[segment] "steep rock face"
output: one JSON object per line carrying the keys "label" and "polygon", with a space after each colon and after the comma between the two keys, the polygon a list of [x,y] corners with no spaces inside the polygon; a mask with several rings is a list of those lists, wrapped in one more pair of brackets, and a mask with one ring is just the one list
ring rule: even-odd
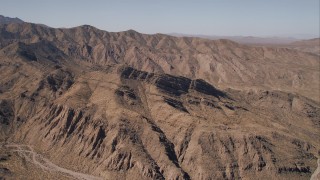
{"label": "steep rock face", "polygon": [[155,84],[155,86],[165,93],[172,94],[170,95],[176,96],[180,96],[187,93],[192,90],[194,90],[200,93],[217,97],[226,97],[226,94],[219,90],[218,90],[214,87],[208,83],[201,79],[192,80],[184,77],[178,77],[166,74],[162,75],[156,75],[153,73],[149,73],[141,71],[136,70],[130,67],[126,67],[126,68],[120,70],[121,76],[122,78],[127,79],[137,80]]}
{"label": "steep rock face", "polygon": [[1,137],[0,139],[1,141],[5,140],[5,138],[10,132],[10,125],[12,125],[12,122],[14,117],[14,113],[12,107],[12,103],[10,101],[6,100],[1,100],[0,103],[0,133]]}

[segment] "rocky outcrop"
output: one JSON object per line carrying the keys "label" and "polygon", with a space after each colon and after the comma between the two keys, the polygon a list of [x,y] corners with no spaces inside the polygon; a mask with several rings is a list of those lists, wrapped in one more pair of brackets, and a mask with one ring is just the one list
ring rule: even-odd
{"label": "rocky outcrop", "polygon": [[8,100],[0,100],[0,133],[1,137],[0,140],[3,141],[10,133],[11,126],[13,125],[13,122],[15,114],[14,114],[12,102],[11,102]]}
{"label": "rocky outcrop", "polygon": [[130,79],[134,80],[143,81],[154,84],[159,90],[167,94],[174,96],[180,96],[184,94],[187,94],[189,91],[194,90],[200,93],[217,97],[226,97],[226,94],[212,86],[212,85],[201,79],[192,80],[184,77],[179,77],[166,74],[162,75],[156,75],[153,73],[149,73],[141,71],[139,71],[130,67],[127,67],[123,69],[120,69],[121,77],[125,79]]}

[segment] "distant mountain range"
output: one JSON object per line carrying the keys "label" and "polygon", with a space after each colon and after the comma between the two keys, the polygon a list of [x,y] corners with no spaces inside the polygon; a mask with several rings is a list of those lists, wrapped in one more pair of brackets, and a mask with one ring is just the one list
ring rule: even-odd
{"label": "distant mountain range", "polygon": [[[266,37],[246,36],[227,36],[207,35],[193,34],[173,33],[172,33],[167,34],[172,36],[179,37],[196,37],[208,39],[212,40],[225,39],[231,40],[242,44],[254,44],[261,45],[259,44],[269,45],[273,45],[288,44],[293,43],[300,40],[310,39],[309,36],[304,36],[300,35],[299,38],[291,37],[280,37],[282,36]],[[2,15],[0,15],[0,24],[19,23],[23,23],[24,21],[16,17],[17,18],[6,17]],[[41,26],[45,26],[47,25],[43,25]],[[303,37],[305,38],[300,38]]]}
{"label": "distant mountain range", "polygon": [[298,41],[291,43],[294,45],[298,45],[302,46],[300,45],[307,46],[320,46],[320,38],[313,38],[315,39],[304,40]]}
{"label": "distant mountain range", "polygon": [[267,44],[272,45],[283,44],[287,44],[292,43],[301,39],[290,37],[264,37],[244,36],[219,36],[211,35],[213,36],[207,35],[197,35],[187,34],[173,33],[168,34],[173,36],[180,37],[196,37],[214,40],[221,39],[226,39],[230,40],[243,44]]}

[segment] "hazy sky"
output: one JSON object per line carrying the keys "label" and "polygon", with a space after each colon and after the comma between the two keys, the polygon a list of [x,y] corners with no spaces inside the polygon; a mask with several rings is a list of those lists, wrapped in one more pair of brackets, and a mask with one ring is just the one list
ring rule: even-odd
{"label": "hazy sky", "polygon": [[143,33],[179,33],[192,34],[215,35],[276,36],[289,36],[305,34],[319,36],[319,0],[193,0],[113,0],[115,1],[101,0],[0,0],[0,14],[11,17],[18,17],[25,21],[45,24],[54,27],[71,27],[86,24],[92,25],[101,29],[109,31],[121,31],[133,29]]}

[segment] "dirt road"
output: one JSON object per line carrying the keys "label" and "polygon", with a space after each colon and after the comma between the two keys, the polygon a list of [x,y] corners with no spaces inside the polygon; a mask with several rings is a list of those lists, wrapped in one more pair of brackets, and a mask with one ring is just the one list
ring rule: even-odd
{"label": "dirt road", "polygon": [[77,172],[67,169],[60,167],[52,162],[41,155],[35,152],[32,147],[28,145],[14,144],[7,144],[9,145],[4,145],[8,148],[13,148],[13,151],[17,152],[20,156],[25,158],[27,160],[41,168],[42,170],[46,171],[63,173],[65,176],[70,177],[81,180],[103,180],[103,178],[87,174]]}

